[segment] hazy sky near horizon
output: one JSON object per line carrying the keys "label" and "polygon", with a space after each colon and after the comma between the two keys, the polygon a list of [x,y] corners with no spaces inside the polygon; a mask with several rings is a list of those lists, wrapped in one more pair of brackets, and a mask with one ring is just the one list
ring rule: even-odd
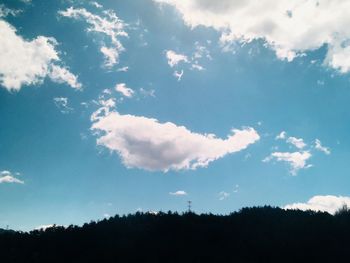
{"label": "hazy sky near horizon", "polygon": [[116,214],[132,213],[136,211],[185,211],[188,200],[192,200],[195,212],[229,213],[245,206],[269,205],[292,208],[323,210],[331,213],[342,204],[350,204],[350,181],[348,177],[350,114],[349,108],[350,94],[349,72],[350,68],[350,19],[347,14],[350,3],[341,0],[273,1],[144,0],[122,1],[117,0],[79,1],[0,0],[0,228],[8,225],[14,229],[27,230],[54,223],[62,225],[79,224]]}

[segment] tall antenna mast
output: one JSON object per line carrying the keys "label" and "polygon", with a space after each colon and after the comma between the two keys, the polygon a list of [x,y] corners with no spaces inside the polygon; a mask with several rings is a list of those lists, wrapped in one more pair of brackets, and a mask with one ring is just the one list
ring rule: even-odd
{"label": "tall antenna mast", "polygon": [[192,201],[188,201],[188,212],[191,213],[192,203]]}

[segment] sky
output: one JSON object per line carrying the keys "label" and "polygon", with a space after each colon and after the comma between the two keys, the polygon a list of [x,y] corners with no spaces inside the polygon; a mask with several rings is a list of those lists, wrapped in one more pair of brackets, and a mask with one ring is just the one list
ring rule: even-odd
{"label": "sky", "polygon": [[192,200],[192,209],[197,213],[227,214],[243,207],[269,205],[288,209],[319,210],[333,213],[345,204],[350,205],[350,181],[348,177],[350,114],[348,107],[350,98],[350,18],[347,13],[350,3],[344,0],[251,1],[229,0],[220,1],[198,0],[119,0],[79,1],[1,0],[0,9],[0,227],[26,231],[42,226],[54,224],[66,226],[139,211],[187,211],[187,201]]}

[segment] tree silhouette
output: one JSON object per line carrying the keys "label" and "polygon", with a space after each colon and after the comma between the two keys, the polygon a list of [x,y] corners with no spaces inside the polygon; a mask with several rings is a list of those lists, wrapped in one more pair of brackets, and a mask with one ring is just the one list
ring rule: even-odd
{"label": "tree silhouette", "polygon": [[327,213],[310,211],[286,210],[267,206],[261,207],[244,208],[229,215],[197,214],[190,212],[182,214],[171,212],[154,214],[138,212],[132,215],[116,216],[96,222],[87,223],[80,227],[72,225],[67,227],[55,226],[43,230],[35,230],[28,233],[2,230],[0,234],[0,242],[1,262],[8,263],[41,263],[70,262],[74,263],[107,262],[261,262],[349,262],[348,249],[350,242],[350,214],[348,209],[342,209],[333,216]]}

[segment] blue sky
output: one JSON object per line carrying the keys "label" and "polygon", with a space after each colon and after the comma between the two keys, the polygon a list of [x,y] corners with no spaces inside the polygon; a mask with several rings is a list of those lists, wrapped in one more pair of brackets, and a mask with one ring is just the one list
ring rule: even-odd
{"label": "blue sky", "polygon": [[[80,224],[110,215],[130,213],[137,211],[185,211],[188,200],[193,200],[193,211],[225,214],[245,206],[270,205],[289,208],[312,209],[332,212],[344,203],[350,204],[348,171],[350,114],[348,108],[350,98],[349,77],[350,66],[348,20],[346,13],[348,3],[341,1],[336,5],[331,1],[305,1],[296,5],[284,1],[267,11],[265,7],[273,2],[266,0],[261,4],[227,0],[217,3],[204,0],[192,0],[185,3],[177,0],[93,1],[11,1],[0,3],[0,168],[0,228],[9,225],[12,229],[29,230],[38,226],[56,223],[61,225]],[[309,21],[310,14],[319,16],[316,22]],[[329,21],[329,15],[335,12],[339,15]]]}

